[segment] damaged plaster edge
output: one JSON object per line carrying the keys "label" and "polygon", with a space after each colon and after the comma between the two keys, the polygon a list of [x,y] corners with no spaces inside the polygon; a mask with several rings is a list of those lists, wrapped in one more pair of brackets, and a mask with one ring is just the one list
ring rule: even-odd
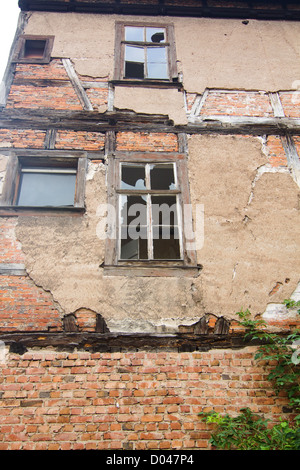
{"label": "damaged plaster edge", "polygon": [[[264,313],[262,315],[262,319],[267,320],[277,320],[275,321],[281,320],[281,321],[289,319],[294,319],[299,317],[298,310],[299,307],[292,308],[288,308],[285,304],[280,303],[271,303],[267,305]],[[289,298],[293,301],[298,302],[300,301],[300,281],[296,288]]]}
{"label": "damaged plaster edge", "polygon": [[6,106],[7,100],[11,86],[13,82],[16,65],[13,61],[16,51],[20,35],[22,35],[29,20],[33,13],[25,12],[21,11],[19,15],[18,21],[14,38],[11,46],[7,63],[4,73],[3,78],[1,83],[0,81],[0,110]]}

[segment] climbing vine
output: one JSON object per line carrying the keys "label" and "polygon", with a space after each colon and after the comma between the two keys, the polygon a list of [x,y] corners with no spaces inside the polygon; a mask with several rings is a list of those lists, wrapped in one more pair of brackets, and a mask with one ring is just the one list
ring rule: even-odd
{"label": "climbing vine", "polygon": [[[259,344],[254,360],[262,360],[272,366],[268,376],[277,394],[283,390],[287,394],[289,410],[295,415],[292,422],[282,420],[270,428],[269,421],[252,412],[249,408],[242,408],[238,416],[233,417],[227,414],[222,415],[213,411],[208,413],[200,413],[200,418],[207,423],[213,423],[214,427],[210,441],[212,445],[218,449],[245,450],[300,450],[300,348],[300,330],[296,330],[288,335],[282,335],[267,331],[265,322],[261,320],[252,320],[250,311],[237,312],[242,325],[246,328],[245,339],[253,340]],[[285,299],[284,304],[289,308],[297,309],[300,315],[300,302]]]}

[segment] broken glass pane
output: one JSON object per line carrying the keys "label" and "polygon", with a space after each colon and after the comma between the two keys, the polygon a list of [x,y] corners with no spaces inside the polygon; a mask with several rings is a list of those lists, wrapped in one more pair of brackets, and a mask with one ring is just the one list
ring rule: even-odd
{"label": "broken glass pane", "polygon": [[28,169],[26,173],[21,173],[20,182],[20,190],[18,200],[18,206],[74,206],[74,202],[76,179],[76,173],[54,173],[52,168],[50,173],[36,172],[32,172]]}
{"label": "broken glass pane", "polygon": [[151,189],[158,190],[169,190],[176,189],[174,170],[173,164],[153,164],[150,168],[150,173]]}
{"label": "broken glass pane", "polygon": [[178,224],[177,205],[177,200],[176,196],[151,196],[152,208],[152,221],[153,225],[159,225],[172,226]]}
{"label": "broken glass pane", "polygon": [[122,165],[121,178],[121,189],[138,189],[136,190],[146,189],[145,182],[145,167],[140,165],[141,166],[135,165]]}
{"label": "broken glass pane", "polygon": [[165,29],[163,28],[147,27],[146,30],[146,41],[149,42],[158,43],[165,42]]}
{"label": "broken glass pane", "polygon": [[146,196],[142,196],[120,195],[120,211],[121,223],[124,225],[130,225],[132,228],[132,230],[137,230],[138,226],[147,225],[147,211]]}
{"label": "broken glass pane", "polygon": [[129,41],[144,42],[144,27],[140,27],[126,26],[125,29],[125,41]]}
{"label": "broken glass pane", "polygon": [[128,237],[121,240],[121,259],[125,260],[142,259],[148,259],[147,248],[147,241],[148,240],[139,238],[133,240],[129,237]]}
{"label": "broken glass pane", "polygon": [[180,251],[180,246],[178,228],[176,227],[169,227],[169,234],[166,238],[166,227],[153,227],[153,241],[154,259],[163,259],[168,260],[179,259],[181,258]]}

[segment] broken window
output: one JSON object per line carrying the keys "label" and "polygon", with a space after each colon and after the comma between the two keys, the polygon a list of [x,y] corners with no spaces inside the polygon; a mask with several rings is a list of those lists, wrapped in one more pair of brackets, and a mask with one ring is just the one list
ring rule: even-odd
{"label": "broken window", "polygon": [[78,158],[69,156],[64,159],[62,154],[55,156],[49,156],[48,151],[40,151],[36,154],[29,151],[23,150],[11,156],[8,166],[7,175],[5,181],[2,199],[2,206],[11,206],[17,209],[24,208],[84,208],[84,202],[85,172],[86,164],[86,158],[78,155]]}
{"label": "broken window", "polygon": [[124,79],[129,80],[144,80],[177,81],[176,62],[174,40],[173,27],[160,25],[154,26],[131,25],[117,24],[117,41],[118,47],[116,55],[116,63],[115,78],[120,80]]}
{"label": "broken window", "polygon": [[119,193],[119,218],[120,222],[119,233],[120,242],[119,255],[121,260],[138,259],[156,260],[161,259],[167,260],[182,259],[182,244],[179,227],[179,202],[178,197],[179,193],[174,163],[150,164],[139,164],[121,163],[121,177]]}
{"label": "broken window", "polygon": [[[106,259],[105,266],[134,267],[140,266],[171,267],[196,266],[196,253],[194,248],[188,248],[186,234],[191,233],[192,219],[189,212],[185,212],[185,207],[190,208],[187,178],[187,170],[185,157],[181,154],[177,156],[161,155],[158,161],[151,155],[146,154],[137,161],[135,155],[128,155],[126,160],[117,155],[109,160],[109,179],[115,187],[109,198],[109,208],[114,207],[108,220],[108,233],[112,234],[107,241]],[[190,232],[184,228],[189,227]]]}
{"label": "broken window", "polygon": [[15,62],[30,63],[49,63],[50,61],[54,38],[53,36],[22,35],[19,40],[16,51],[14,59]]}

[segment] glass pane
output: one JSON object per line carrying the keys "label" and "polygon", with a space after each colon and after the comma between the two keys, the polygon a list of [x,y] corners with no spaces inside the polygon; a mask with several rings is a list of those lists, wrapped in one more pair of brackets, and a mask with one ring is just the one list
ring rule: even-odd
{"label": "glass pane", "polygon": [[146,197],[140,196],[120,195],[120,214],[122,226],[123,225],[129,226],[132,234],[138,231],[139,227],[143,225],[147,225],[147,208]]}
{"label": "glass pane", "polygon": [[150,173],[151,189],[158,190],[169,190],[176,189],[174,170],[173,164],[154,164],[156,165],[151,165],[150,169]]}
{"label": "glass pane", "polygon": [[173,226],[178,224],[177,206],[176,201],[176,196],[152,196],[151,200],[152,202],[152,221],[153,225],[158,225]]}
{"label": "glass pane", "polygon": [[74,201],[76,178],[76,174],[43,173],[22,173],[20,181],[20,191],[18,201],[18,205],[27,206],[74,206]]}
{"label": "glass pane", "polygon": [[144,63],[145,59],[144,58],[144,48],[142,47],[132,46],[126,45],[125,48],[125,61],[141,63]]}
{"label": "glass pane", "polygon": [[165,63],[167,62],[166,49],[165,47],[148,47],[147,50],[147,55],[148,63]]}
{"label": "glass pane", "polygon": [[121,189],[146,189],[145,182],[145,166],[126,165],[122,165],[121,174]]}
{"label": "glass pane", "polygon": [[138,27],[126,26],[125,29],[125,40],[128,41],[137,41],[144,42],[144,28],[142,27]]}
{"label": "glass pane", "polygon": [[125,46],[125,78],[130,78],[143,79],[145,75],[144,70],[145,66],[144,65],[145,60],[144,53],[144,48],[132,46]]}
{"label": "glass pane", "polygon": [[160,227],[154,227],[153,232],[154,237],[153,242],[154,259],[166,259],[164,260],[180,259],[180,248],[178,228],[170,227],[169,230],[169,234],[168,238],[164,232],[164,228]]}
{"label": "glass pane", "polygon": [[146,41],[156,43],[165,42],[165,30],[164,28],[160,28],[148,27],[146,29]]}
{"label": "glass pane", "polygon": [[155,79],[168,79],[168,70],[166,52],[166,48],[156,48],[148,47],[147,50],[147,72],[148,78]]}
{"label": "glass pane", "polygon": [[148,69],[147,78],[152,79],[160,79],[165,80],[169,79],[168,73],[168,69],[167,64],[148,63]]}
{"label": "glass pane", "polygon": [[143,239],[137,239],[133,240],[129,237],[121,240],[121,259],[125,260],[140,259],[148,259],[147,250],[147,240]]}

